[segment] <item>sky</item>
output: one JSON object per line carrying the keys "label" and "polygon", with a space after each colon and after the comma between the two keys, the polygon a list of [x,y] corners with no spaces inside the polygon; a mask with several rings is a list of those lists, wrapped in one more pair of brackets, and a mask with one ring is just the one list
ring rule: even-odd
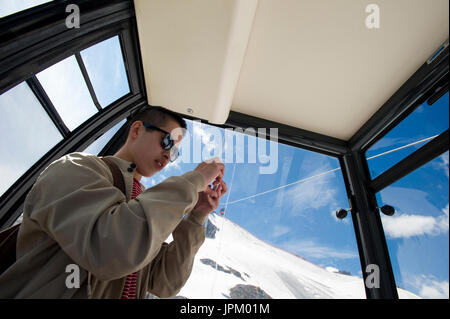
{"label": "sky", "polygon": [[[225,208],[225,216],[265,242],[283,249],[323,267],[331,267],[363,277],[350,213],[343,221],[336,218],[335,210],[349,207],[338,159],[236,132],[228,132],[233,139],[226,139],[224,130],[194,121],[187,121],[189,136],[183,140],[180,158],[152,177],[142,179],[143,184],[149,188],[172,176],[193,170],[201,160],[219,156],[225,163],[225,179],[229,190],[222,199],[218,209]],[[397,285],[425,298],[449,298],[449,194],[449,156],[447,152],[378,193],[377,198],[379,205],[389,204],[397,210],[394,216],[381,215]],[[35,162],[62,139],[25,82],[0,96],[0,148],[2,153],[0,157],[0,196]],[[401,149],[397,148],[440,134],[449,127],[449,104],[448,93],[432,106],[422,105],[398,126],[370,148],[366,154],[371,175],[375,177],[427,142],[423,142]],[[73,56],[36,75],[68,127],[72,131],[97,112]],[[102,109],[130,91],[117,37],[81,52]],[[85,151],[96,155],[124,122],[122,121],[88,147]],[[5,15],[2,1],[0,16]],[[16,123],[27,123],[23,127]]]}
{"label": "sky", "polygon": [[10,15],[17,12],[51,1],[52,0],[0,0],[0,18],[6,16]]}

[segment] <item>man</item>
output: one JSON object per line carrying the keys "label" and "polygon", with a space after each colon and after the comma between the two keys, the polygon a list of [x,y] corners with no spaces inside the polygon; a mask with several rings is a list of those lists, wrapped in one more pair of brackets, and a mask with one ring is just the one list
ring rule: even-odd
{"label": "man", "polygon": [[[183,136],[180,132],[187,127],[185,121],[175,113],[161,107],[145,107],[132,116],[126,142],[114,156],[106,157],[120,169],[125,186],[126,195],[113,185],[114,177],[110,169],[100,157],[79,153],[69,154],[54,162],[42,172],[25,200],[23,214],[23,221],[18,234],[16,262],[0,276],[0,298],[145,298],[147,291],[163,298],[173,296],[183,287],[191,272],[195,255],[205,238],[204,222],[208,214],[217,208],[220,198],[227,191],[226,184],[222,179],[225,165],[217,161],[202,162],[195,170],[179,176],[174,176],[145,191],[139,181],[142,176],[151,176],[162,169],[178,155],[177,147]],[[163,243],[172,232],[174,240],[169,244]]]}

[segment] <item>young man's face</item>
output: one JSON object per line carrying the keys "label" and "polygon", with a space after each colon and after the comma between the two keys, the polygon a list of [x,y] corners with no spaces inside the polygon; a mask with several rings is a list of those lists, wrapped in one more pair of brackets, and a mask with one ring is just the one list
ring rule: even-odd
{"label": "young man's face", "polygon": [[[136,172],[142,176],[149,177],[163,169],[170,162],[170,150],[164,150],[161,145],[162,140],[166,134],[157,130],[153,130],[147,131],[142,122],[138,122],[139,124],[133,124],[132,129],[130,133],[133,137],[130,149],[134,162],[136,165]],[[159,128],[170,133],[177,147],[178,147],[182,139],[180,126],[175,120],[168,120],[167,122],[161,125],[155,125]]]}

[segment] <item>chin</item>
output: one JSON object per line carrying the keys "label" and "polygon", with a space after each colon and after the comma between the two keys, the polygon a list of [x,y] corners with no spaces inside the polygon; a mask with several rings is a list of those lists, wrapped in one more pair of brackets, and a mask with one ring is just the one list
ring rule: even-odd
{"label": "chin", "polygon": [[149,177],[153,176],[156,172],[150,171],[152,170],[148,171],[142,171],[142,172],[138,170],[136,172],[143,177]]}
{"label": "chin", "polygon": [[141,173],[139,174],[143,177],[149,178],[147,177],[151,177],[156,173],[153,172],[151,173]]}

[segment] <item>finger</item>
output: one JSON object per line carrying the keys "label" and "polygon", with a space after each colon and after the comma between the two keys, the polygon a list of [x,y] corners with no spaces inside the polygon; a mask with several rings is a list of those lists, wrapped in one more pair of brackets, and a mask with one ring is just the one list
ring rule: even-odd
{"label": "finger", "polygon": [[218,197],[218,193],[217,191],[213,189],[209,189],[207,192],[208,197],[216,198]]}
{"label": "finger", "polygon": [[215,209],[217,205],[216,206],[216,201],[212,198],[209,196],[207,196],[207,201],[211,209]]}
{"label": "finger", "polygon": [[221,183],[222,194],[224,194],[228,191],[226,183],[223,181]]}
{"label": "finger", "polygon": [[216,191],[217,197],[221,198],[219,197],[221,197],[221,192],[222,192],[219,184]]}
{"label": "finger", "polygon": [[205,191],[204,191],[206,195],[212,195],[214,193],[213,189],[209,186],[208,186]]}
{"label": "finger", "polygon": [[222,176],[224,175],[225,167],[226,166],[222,163],[217,163],[217,165],[219,169],[222,174]]}
{"label": "finger", "polygon": [[222,163],[221,159],[219,157],[215,157],[204,161],[204,163],[210,164],[213,163]]}

